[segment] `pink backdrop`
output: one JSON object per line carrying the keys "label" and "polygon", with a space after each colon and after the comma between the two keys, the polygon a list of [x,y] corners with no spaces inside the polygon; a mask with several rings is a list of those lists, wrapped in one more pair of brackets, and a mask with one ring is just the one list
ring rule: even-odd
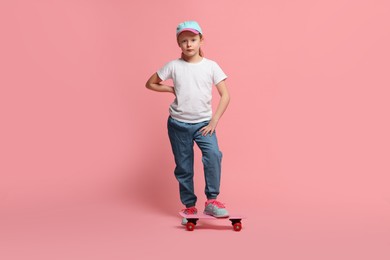
{"label": "pink backdrop", "polygon": [[[174,0],[158,1],[83,0],[61,1],[34,1],[17,0],[0,2],[1,39],[0,44],[0,159],[0,259],[134,259],[175,258],[187,253],[190,244],[194,257],[203,256],[208,249],[208,256],[240,257],[244,254],[257,254],[257,259],[389,259],[390,223],[390,162],[390,102],[390,3],[384,0],[277,1],[208,1],[186,2]],[[146,79],[166,62],[180,55],[175,39],[175,26],[188,18],[197,20],[204,29],[206,57],[217,61],[229,76],[227,83],[232,96],[231,103],[217,128],[221,149],[224,154],[221,199],[231,211],[248,215],[241,233],[227,231],[223,222],[206,223],[193,233],[184,232],[176,212],[181,209],[176,182],[173,176],[173,160],[166,131],[166,121],[172,96],[148,91],[144,86]],[[198,151],[196,185],[200,209],[204,203],[202,167]]]}

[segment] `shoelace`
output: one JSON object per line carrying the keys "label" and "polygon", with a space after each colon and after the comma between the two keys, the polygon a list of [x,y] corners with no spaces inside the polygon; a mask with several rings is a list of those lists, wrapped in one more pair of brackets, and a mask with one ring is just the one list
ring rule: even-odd
{"label": "shoelace", "polygon": [[222,203],[218,201],[215,200],[210,203],[211,204],[212,204],[218,207],[219,208],[225,208],[225,205]]}
{"label": "shoelace", "polygon": [[184,214],[196,214],[197,213],[197,209],[194,207],[190,207],[192,208],[187,208],[182,210]]}

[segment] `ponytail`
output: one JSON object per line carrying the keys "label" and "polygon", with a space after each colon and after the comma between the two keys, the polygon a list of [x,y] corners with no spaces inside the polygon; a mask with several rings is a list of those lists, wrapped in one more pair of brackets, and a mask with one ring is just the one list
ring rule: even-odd
{"label": "ponytail", "polygon": [[[199,55],[202,57],[204,57],[204,54],[201,48],[199,48]],[[200,32],[199,36],[200,34],[200,40],[204,39],[203,38],[203,36]]]}

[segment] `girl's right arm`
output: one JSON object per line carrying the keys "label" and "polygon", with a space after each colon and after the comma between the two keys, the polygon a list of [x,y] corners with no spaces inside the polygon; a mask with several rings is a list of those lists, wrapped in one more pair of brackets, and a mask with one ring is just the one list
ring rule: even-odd
{"label": "girl's right arm", "polygon": [[172,86],[161,84],[162,80],[159,77],[157,73],[154,73],[149,79],[146,83],[145,85],[148,89],[159,92],[167,92],[175,94],[174,89]]}

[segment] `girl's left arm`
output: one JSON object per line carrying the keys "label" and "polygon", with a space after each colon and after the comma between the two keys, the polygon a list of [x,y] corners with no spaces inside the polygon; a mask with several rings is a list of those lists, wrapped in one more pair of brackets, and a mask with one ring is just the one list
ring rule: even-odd
{"label": "girl's left arm", "polygon": [[230,101],[230,97],[226,84],[225,80],[220,81],[216,86],[218,90],[220,97],[219,103],[217,108],[212,118],[207,126],[203,127],[200,131],[201,131],[203,136],[205,136],[208,134],[212,135],[215,131],[217,124],[227,108]]}

